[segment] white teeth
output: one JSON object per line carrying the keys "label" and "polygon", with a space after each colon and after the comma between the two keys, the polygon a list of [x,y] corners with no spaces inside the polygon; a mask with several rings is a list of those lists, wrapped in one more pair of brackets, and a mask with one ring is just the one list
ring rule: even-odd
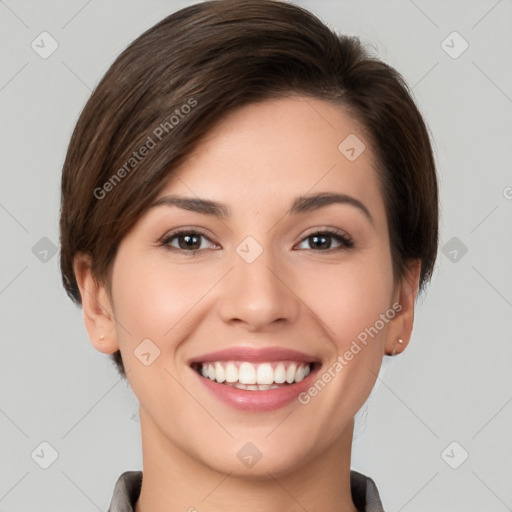
{"label": "white teeth", "polygon": [[238,381],[238,370],[234,364],[232,363],[228,363],[226,369],[225,374],[225,378],[226,382],[231,383]]}
{"label": "white teeth", "polygon": [[285,382],[286,380],[286,370],[283,363],[279,363],[276,367],[274,371],[274,380],[275,382],[280,384]]}
{"label": "white teeth", "polygon": [[266,362],[258,364],[247,362],[230,361],[228,362],[217,362],[205,363],[201,365],[200,372],[203,377],[241,389],[248,390],[263,390],[274,389],[285,385],[299,382],[305,378],[311,371],[310,365],[306,363],[288,362]]}
{"label": "white teeth", "polygon": [[274,372],[271,365],[267,363],[262,364],[258,365],[257,372],[257,380],[258,384],[264,385],[268,384],[269,385],[274,382]]}
{"label": "white teeth", "polygon": [[239,371],[239,377],[238,379],[241,384],[256,384],[256,371],[253,364],[247,362],[243,362],[240,366]]}
{"label": "white teeth", "polygon": [[221,364],[217,362],[215,365],[215,375],[213,380],[215,380],[220,383],[224,382],[225,380],[225,373],[224,368]]}
{"label": "white teeth", "polygon": [[288,382],[290,384],[294,382],[296,373],[296,365],[292,363],[288,368],[286,374],[286,382]]}
{"label": "white teeth", "polygon": [[276,389],[280,387],[282,386],[280,386],[275,384],[267,385],[249,385],[241,384],[237,382],[238,383],[226,383],[226,385],[240,389],[247,390],[259,390],[263,391],[271,389]]}

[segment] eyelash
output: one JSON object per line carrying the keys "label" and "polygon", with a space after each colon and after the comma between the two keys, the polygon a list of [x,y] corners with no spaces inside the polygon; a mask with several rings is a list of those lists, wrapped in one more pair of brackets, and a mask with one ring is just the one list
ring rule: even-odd
{"label": "eyelash", "polygon": [[[326,229],[324,230],[314,231],[306,236],[301,240],[301,244],[305,241],[315,236],[322,236],[329,237],[339,243],[341,247],[331,248],[325,250],[321,249],[305,249],[307,250],[317,252],[330,252],[350,249],[354,247],[354,243],[351,238],[342,232],[330,229]],[[206,234],[196,229],[192,229],[188,230],[180,230],[165,236],[160,240],[160,245],[164,246],[170,250],[181,251],[193,256],[204,250],[205,249],[197,249],[187,250],[170,246],[171,241],[185,235],[200,236],[212,243]]]}

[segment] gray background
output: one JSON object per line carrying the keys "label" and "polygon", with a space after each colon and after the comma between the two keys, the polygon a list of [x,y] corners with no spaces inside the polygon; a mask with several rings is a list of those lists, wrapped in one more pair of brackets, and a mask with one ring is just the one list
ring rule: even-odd
{"label": "gray background", "polygon": [[[512,511],[512,345],[511,341],[512,275],[512,1],[416,1],[297,1],[341,32],[358,35],[375,45],[381,57],[404,74],[433,134],[440,179],[442,212],[440,252],[433,283],[418,303],[412,343],[403,355],[388,361],[358,425],[352,467],[375,478],[387,511]],[[123,471],[142,468],[137,402],[127,384],[120,380],[109,359],[92,348],[85,333],[80,310],[68,300],[60,284],[57,247],[60,172],[71,132],[89,93],[121,50],[144,30],[190,1],[9,0],[0,3],[0,120],[1,167],[0,210],[2,245],[0,292],[2,335],[0,362],[0,512],[107,510],[115,481]],[[58,42],[58,49],[44,60],[30,45],[45,30]],[[52,462],[52,448],[59,456],[46,470],[41,467]],[[470,47],[459,56],[466,40]]]}

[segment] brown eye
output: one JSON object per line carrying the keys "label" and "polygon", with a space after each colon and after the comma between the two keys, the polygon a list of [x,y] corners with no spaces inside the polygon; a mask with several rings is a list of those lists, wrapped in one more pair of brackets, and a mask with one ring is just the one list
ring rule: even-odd
{"label": "brown eye", "polygon": [[210,241],[205,235],[199,232],[191,231],[181,231],[169,235],[162,240],[162,244],[174,250],[180,250],[188,252],[194,252],[209,248],[216,248],[217,246]]}
{"label": "brown eye", "polygon": [[179,248],[187,250],[196,250],[200,249],[201,243],[201,235],[181,235],[175,238],[179,241],[178,242]]}
{"label": "brown eye", "polygon": [[[305,238],[301,243],[299,247],[305,249],[324,251],[353,247],[353,242],[346,236],[336,232],[330,231],[324,231],[320,232],[314,233]],[[307,243],[307,247],[302,246]]]}

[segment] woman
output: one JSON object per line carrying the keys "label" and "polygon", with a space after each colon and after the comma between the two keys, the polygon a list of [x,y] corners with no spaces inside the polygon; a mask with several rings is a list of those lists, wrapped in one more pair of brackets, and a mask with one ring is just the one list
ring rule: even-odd
{"label": "woman", "polygon": [[377,488],[372,479],[349,469],[354,418],[374,386],[384,355],[395,355],[405,350],[412,332],[415,298],[431,277],[437,249],[438,199],[435,167],[427,129],[399,73],[366,52],[356,38],[338,36],[311,14],[296,6],[271,0],[222,1],[197,4],[171,15],[139,37],[116,60],[90,98],[73,133],[62,175],[61,264],[64,285],[71,298],[82,305],[90,341],[98,351],[111,355],[121,375],[126,377],[139,401],[144,469],[120,475],[109,511],[158,512],[180,510],[271,510],[383,511]]}

